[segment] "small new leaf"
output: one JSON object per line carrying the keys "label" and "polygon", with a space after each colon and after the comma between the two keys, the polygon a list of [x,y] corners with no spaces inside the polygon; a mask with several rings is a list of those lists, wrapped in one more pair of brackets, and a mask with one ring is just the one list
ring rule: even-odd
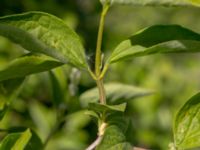
{"label": "small new leaf", "polygon": [[28,13],[6,16],[0,18],[0,35],[1,35],[20,45],[24,48],[30,51],[42,53],[53,57],[59,60],[64,63],[69,63],[76,67],[81,68],[86,68],[87,64],[85,58],[84,49],[80,40],[77,34],[71,29],[60,19],[55,16],[46,13],[40,12],[28,12]]}
{"label": "small new leaf", "polygon": [[96,103],[89,103],[89,110],[93,110],[94,112],[101,113],[107,113],[111,112],[115,111],[114,112],[118,111],[120,112],[124,112],[126,108],[126,103],[121,104],[117,105],[108,105]]}
{"label": "small new leaf", "polygon": [[187,149],[191,148],[200,147],[200,93],[198,93],[188,100],[184,105],[179,111],[176,116],[176,117],[174,125],[174,138],[176,147],[177,147],[180,149]]}
{"label": "small new leaf", "polygon": [[160,53],[175,53],[196,52],[200,52],[200,34],[194,32],[178,25],[156,25],[151,27],[143,29],[136,34],[132,36],[128,39],[124,41],[121,42],[115,49],[109,58],[107,62],[108,63],[112,63],[128,58],[133,58],[135,57],[148,55]]}

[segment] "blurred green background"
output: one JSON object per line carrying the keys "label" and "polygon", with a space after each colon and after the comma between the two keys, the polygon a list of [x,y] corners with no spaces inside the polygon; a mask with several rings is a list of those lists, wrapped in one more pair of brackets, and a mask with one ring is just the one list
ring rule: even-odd
{"label": "blurred green background", "polygon": [[[173,119],[177,111],[185,102],[189,98],[200,90],[200,54],[171,54],[169,55],[155,55],[143,57],[114,64],[108,72],[106,77],[105,82],[119,82],[149,89],[156,91],[154,95],[133,100],[128,103],[127,115],[131,117],[133,127],[131,128],[127,139],[134,145],[149,148],[155,150],[163,150],[167,149],[169,143],[173,141],[172,130],[172,125]],[[182,7],[175,7],[171,8],[161,7],[144,7],[122,6],[116,5],[111,8],[106,19],[105,31],[103,42],[103,51],[107,54],[111,53],[118,43],[143,28],[157,24],[179,24],[200,33],[200,11],[198,8]],[[95,86],[95,84],[88,75],[68,66],[61,68],[55,70],[66,94],[64,105],[65,108],[66,120],[55,135],[51,138],[46,148],[48,150],[82,150],[95,139],[97,130],[96,125],[90,118],[83,113],[83,109],[79,102],[80,95],[85,91]],[[101,6],[98,0],[0,0],[0,16],[30,11],[44,11],[55,15],[61,18],[81,36],[83,42],[88,56],[93,57],[95,49],[99,18],[101,10]],[[52,104],[52,95],[49,77],[47,73],[40,73],[27,78],[19,95],[12,103],[9,111],[0,123],[0,128],[4,129],[15,126],[24,126],[33,128],[44,142],[53,126],[55,121],[55,110]],[[25,53],[24,49],[0,36],[0,70],[4,67],[13,59]],[[4,138],[4,133],[0,133],[0,138]],[[4,99],[0,97],[0,102]]]}

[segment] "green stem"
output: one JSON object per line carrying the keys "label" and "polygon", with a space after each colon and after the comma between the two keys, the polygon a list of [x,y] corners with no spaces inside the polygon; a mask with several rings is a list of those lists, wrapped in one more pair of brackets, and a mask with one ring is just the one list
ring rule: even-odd
{"label": "green stem", "polygon": [[95,62],[95,73],[97,77],[100,75],[101,69],[102,60],[101,59],[101,52],[102,40],[104,27],[105,19],[106,14],[109,8],[109,4],[106,3],[103,7],[103,9],[101,15],[99,27],[97,41],[96,51]]}
{"label": "green stem", "polygon": [[102,104],[106,104],[106,95],[104,87],[103,80],[101,79],[96,81],[98,89],[99,89],[99,95],[100,103]]}
{"label": "green stem", "polygon": [[96,51],[95,62],[95,69],[96,81],[99,92],[99,97],[101,105],[102,104],[106,104],[106,95],[103,82],[103,77],[100,78],[101,72],[101,68],[102,64],[101,55],[102,51],[101,53],[102,40],[104,27],[105,21],[105,17],[107,12],[109,8],[109,4],[107,3],[106,2],[103,6],[103,9],[101,15],[99,27],[97,41]]}

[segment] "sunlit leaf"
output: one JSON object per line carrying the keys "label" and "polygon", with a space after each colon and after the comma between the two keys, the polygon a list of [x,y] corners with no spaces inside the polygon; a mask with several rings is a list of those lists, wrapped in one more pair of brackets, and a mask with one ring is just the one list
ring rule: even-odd
{"label": "sunlit leaf", "polygon": [[42,53],[53,57],[58,59],[64,63],[69,63],[79,68],[83,68],[86,67],[86,63],[85,58],[84,49],[79,38],[75,32],[71,29],[60,19],[52,15],[46,13],[40,12],[30,12],[22,14],[13,15],[2,17],[0,19],[0,35],[4,36],[14,42],[19,44],[26,49],[30,51]]}
{"label": "sunlit leaf", "polygon": [[[133,85],[129,85],[118,83],[107,83],[106,85],[105,83],[105,88],[107,99],[107,103],[110,104],[119,104],[135,98],[149,95],[153,93],[153,92],[149,90],[136,87],[132,86]],[[80,98],[81,103],[84,107],[88,106],[89,103],[93,103],[98,102],[99,99],[98,90],[97,88],[93,88],[83,93]]]}
{"label": "sunlit leaf", "polygon": [[106,2],[108,2],[112,4],[126,4],[139,5],[146,6],[144,5],[163,6],[192,6],[190,5],[196,6],[200,6],[200,0],[99,0],[104,4]]}
{"label": "sunlit leaf", "polygon": [[115,49],[108,60],[108,63],[112,63],[126,58],[131,58],[153,54],[162,53],[171,53],[200,52],[200,34],[194,32],[190,30],[177,25],[157,25],[145,29],[132,36],[128,39],[124,41],[121,42]]}
{"label": "sunlit leaf", "polygon": [[61,63],[47,56],[41,55],[28,55],[21,57],[14,60],[7,66],[3,69],[0,72],[0,81],[7,80],[9,79],[22,77],[35,73],[37,73],[49,70],[62,65],[64,63]]}
{"label": "sunlit leaf", "polygon": [[12,147],[11,150],[24,150],[24,149],[31,138],[32,135],[30,129],[27,129],[26,131],[21,134],[21,136],[20,136]]}
{"label": "sunlit leaf", "polygon": [[32,134],[30,130],[31,129],[28,129],[22,133],[12,133],[5,137],[3,141],[2,140],[0,149],[3,150],[24,150],[24,149],[31,138]]}
{"label": "sunlit leaf", "polygon": [[[27,131],[25,127],[14,127],[4,130],[9,134],[3,139],[1,143],[0,150],[11,150],[11,146],[13,149],[14,145],[15,145],[17,149],[15,150],[20,150],[20,147],[25,145],[24,150],[43,150],[43,145],[41,140],[38,136],[33,130],[27,129]],[[29,140],[26,144],[26,142],[29,138]],[[17,146],[20,145],[22,146]],[[31,134],[31,138],[30,136]]]}
{"label": "sunlit leaf", "polygon": [[176,116],[176,117],[174,125],[174,138],[176,147],[177,147],[180,149],[187,149],[191,148],[200,147],[200,93],[198,93],[188,100],[184,105],[179,111]]}

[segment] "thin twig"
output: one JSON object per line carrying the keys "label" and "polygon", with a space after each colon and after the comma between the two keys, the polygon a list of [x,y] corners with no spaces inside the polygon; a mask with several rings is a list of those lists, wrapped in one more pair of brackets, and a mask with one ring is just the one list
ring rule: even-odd
{"label": "thin twig", "polygon": [[95,149],[98,144],[99,146],[100,141],[101,143],[102,137],[103,136],[99,136],[92,144],[88,146],[85,150],[94,150]]}

